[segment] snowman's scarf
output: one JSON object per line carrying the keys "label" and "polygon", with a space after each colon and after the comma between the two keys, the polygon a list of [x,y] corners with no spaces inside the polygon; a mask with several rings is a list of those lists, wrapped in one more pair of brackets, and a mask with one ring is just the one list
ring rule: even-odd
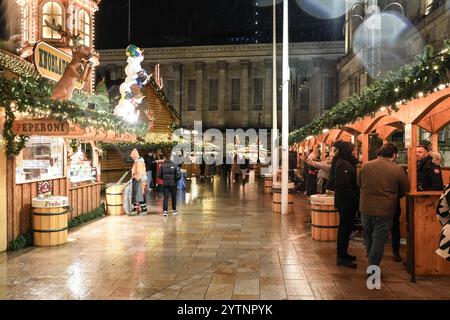
{"label": "snowman's scarf", "polygon": [[443,227],[441,234],[439,247],[436,253],[443,258],[450,262],[450,184],[445,188],[444,192],[439,200],[437,208],[437,215],[439,221]]}

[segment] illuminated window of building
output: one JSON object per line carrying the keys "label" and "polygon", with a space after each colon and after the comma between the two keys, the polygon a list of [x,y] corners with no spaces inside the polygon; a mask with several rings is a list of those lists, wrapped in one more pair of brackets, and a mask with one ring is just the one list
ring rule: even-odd
{"label": "illuminated window of building", "polygon": [[28,3],[27,5],[26,3],[23,9],[23,41],[25,42],[30,40],[30,11]]}
{"label": "illuminated window of building", "polygon": [[60,35],[55,31],[51,28],[47,26],[46,21],[51,24],[56,26],[60,25],[63,26],[63,10],[60,4],[56,2],[52,1],[53,2],[48,2],[43,5],[42,25],[43,27],[43,38],[50,39],[60,39]]}
{"label": "illuminated window of building", "polygon": [[84,10],[80,10],[79,13],[79,23],[78,28],[82,42],[85,46],[90,46],[90,18],[88,13]]}

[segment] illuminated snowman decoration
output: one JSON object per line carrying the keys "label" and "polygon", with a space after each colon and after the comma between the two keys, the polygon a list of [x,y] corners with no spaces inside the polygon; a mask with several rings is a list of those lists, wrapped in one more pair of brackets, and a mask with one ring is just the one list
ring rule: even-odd
{"label": "illuminated snowman decoration", "polygon": [[126,77],[125,81],[121,85],[119,90],[121,95],[119,103],[116,107],[114,113],[129,122],[136,122],[139,117],[139,112],[137,109],[142,102],[144,97],[141,91],[142,86],[146,85],[149,81],[150,77],[147,73],[141,66],[141,64],[144,60],[144,52],[138,47],[134,45],[129,45],[126,50],[127,58],[127,65],[125,69]]}

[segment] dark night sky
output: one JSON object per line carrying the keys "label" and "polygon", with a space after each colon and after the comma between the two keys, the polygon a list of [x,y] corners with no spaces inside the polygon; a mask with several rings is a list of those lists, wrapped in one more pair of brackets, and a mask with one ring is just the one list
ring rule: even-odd
{"label": "dark night sky", "polygon": [[[206,45],[214,45],[240,43],[256,43],[255,31],[258,31],[258,43],[272,43],[272,7],[258,8],[258,26],[255,25],[255,0],[131,0],[131,42],[143,47]],[[96,20],[96,48],[101,49],[126,47],[128,43],[128,0],[102,0]],[[342,28],[343,24],[343,18],[332,20],[318,20],[306,14],[296,5],[295,1],[290,0],[290,42],[343,40]],[[278,37],[281,41],[281,28],[282,6],[278,5]]]}
{"label": "dark night sky", "polygon": [[[131,0],[131,42],[143,47],[213,45],[247,43],[272,43],[272,7],[258,8],[258,25],[255,25],[255,0]],[[96,48],[100,49],[117,48],[125,48],[128,44],[128,0],[101,0],[100,10],[96,15]],[[294,0],[290,0],[290,42],[343,40],[343,18],[332,20],[318,20],[301,11]],[[282,5],[277,5],[278,24],[277,37],[281,41],[281,29]],[[0,38],[5,38],[4,27],[4,19],[0,16]]]}

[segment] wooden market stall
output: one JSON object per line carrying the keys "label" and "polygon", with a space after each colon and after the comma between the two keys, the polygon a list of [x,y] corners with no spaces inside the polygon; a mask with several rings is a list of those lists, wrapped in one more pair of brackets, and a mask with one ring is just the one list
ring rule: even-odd
{"label": "wooden market stall", "polygon": [[[404,132],[404,143],[407,153],[407,165],[405,165],[410,181],[410,191],[402,202],[402,235],[407,237],[408,257],[408,270],[414,282],[416,275],[450,275],[450,264],[435,253],[439,243],[441,227],[436,216],[436,205],[442,192],[422,192],[417,190],[417,167],[416,146],[421,142],[420,133],[428,132],[433,151],[439,151],[438,137],[450,123],[450,88],[442,85],[439,89],[427,95],[422,94],[417,98],[399,105],[397,111],[381,108],[375,115],[366,117],[354,123],[348,124],[339,129],[333,129],[321,135],[296,143],[299,154],[311,149],[318,150],[331,145],[334,141],[345,140],[354,142],[359,148],[360,159],[363,164],[372,159],[371,150],[371,135],[375,135],[384,143],[389,142],[395,132]],[[442,167],[444,185],[450,183],[450,167]]]}
{"label": "wooden market stall", "polygon": [[[147,85],[142,88],[142,92],[145,98],[139,108],[140,113],[139,120],[148,124],[149,130],[146,139],[153,141],[167,141],[171,138],[173,125],[179,125],[181,118],[174,108],[170,105],[165,97],[163,92],[154,81],[150,81]],[[110,144],[104,152],[103,157],[101,157],[100,164],[102,168],[102,182],[106,184],[118,181],[125,171],[129,171],[132,166],[132,162],[129,157],[132,147],[130,146],[121,147]],[[149,150],[138,150],[141,151],[151,151]]]}

